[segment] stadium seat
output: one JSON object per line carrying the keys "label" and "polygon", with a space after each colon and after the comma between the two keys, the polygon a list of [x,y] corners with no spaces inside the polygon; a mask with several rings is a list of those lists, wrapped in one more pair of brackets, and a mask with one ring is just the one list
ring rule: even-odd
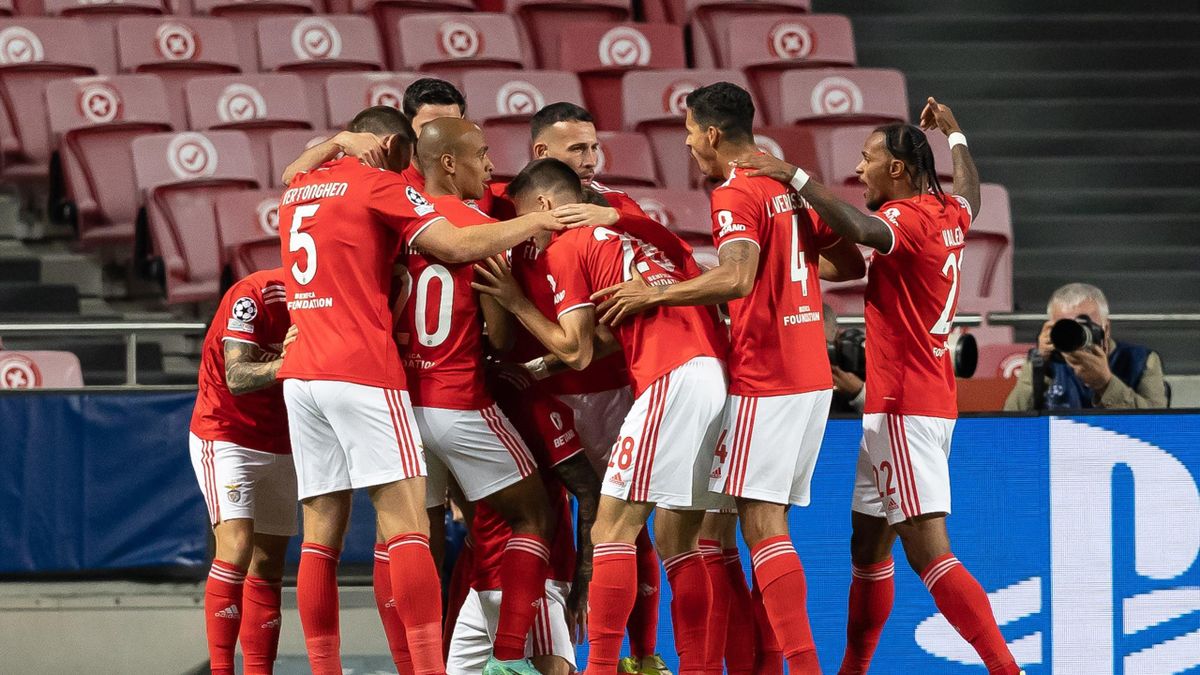
{"label": "stadium seat", "polygon": [[274,189],[236,191],[223,196],[216,204],[218,229],[226,260],[230,261],[233,278],[239,279],[255,271],[281,266],[281,254],[278,230],[278,212],[280,192]]}
{"label": "stadium seat", "polygon": [[14,0],[0,0],[0,16],[11,16],[15,14]]}
{"label": "stadium seat", "polygon": [[630,0],[580,0],[569,2],[558,0],[507,0],[504,10],[516,16],[524,25],[534,50],[538,65],[541,69],[554,69],[567,68],[566,64],[558,62],[561,38],[565,35],[573,39],[577,24],[581,22],[603,22],[624,21],[632,18],[632,4]]}
{"label": "stadium seat", "polygon": [[0,351],[0,389],[71,388],[82,387],[84,383],[79,359],[75,354],[65,351]]}
{"label": "stadium seat", "polygon": [[659,175],[663,180],[666,187],[685,189],[693,186],[693,161],[685,144],[686,134],[684,119],[686,112],[686,96],[696,88],[719,81],[727,81],[749,88],[745,76],[737,71],[705,70],[662,70],[658,71],[637,71],[626,74],[622,81],[622,95],[624,111],[624,129],[630,131],[640,131],[646,134],[652,145]]}
{"label": "stadium seat", "polygon": [[729,23],[733,19],[761,14],[797,14],[809,12],[811,4],[810,0],[666,0],[674,22],[689,25],[692,44],[692,51],[695,67],[702,68],[715,68],[730,63],[730,56],[722,36],[730,34]]}
{"label": "stadium seat", "polygon": [[[962,266],[962,282],[958,310],[964,313],[1009,312],[1013,310],[1013,234],[1008,195],[1002,185],[984,184],[981,188],[981,208],[967,235],[966,259]],[[951,185],[945,185],[946,190],[951,192]]]}
{"label": "stadium seat", "polygon": [[327,76],[325,87],[329,128],[342,129],[364,108],[376,105],[388,105],[398,109],[402,108],[404,93],[407,87],[423,75],[394,72],[370,72],[366,73],[337,73]]}
{"label": "stadium seat", "polygon": [[823,182],[825,174],[823,167],[818,165],[819,154],[814,131],[802,127],[787,126],[783,127],[763,127],[755,129],[755,142],[761,151],[786,160],[805,169],[808,174]]}
{"label": "stadium seat", "polygon": [[228,20],[205,17],[128,17],[118,20],[116,29],[120,73],[153,73],[162,79],[166,88],[172,124],[177,129],[187,128],[184,83],[194,76],[236,73],[241,69],[233,29]]}
{"label": "stadium seat", "polygon": [[647,215],[661,223],[694,246],[712,246],[713,241],[709,200],[704,192],[696,190],[630,188],[626,191],[638,204]]}
{"label": "stadium seat", "polygon": [[400,19],[400,41],[401,67],[408,70],[420,70],[441,78],[457,81],[465,69],[521,69],[531,65],[522,52],[522,41],[517,22],[509,15],[482,13],[461,13],[451,14],[437,13],[411,15]]}
{"label": "stadium seat", "polygon": [[649,140],[642,133],[632,132],[598,132],[600,148],[596,170],[597,179],[606,185],[619,186],[659,187],[661,183],[658,176]]}
{"label": "stadium seat", "polygon": [[137,183],[145,198],[150,255],[161,257],[168,303],[212,301],[219,295],[223,268],[222,248],[216,222],[215,203],[233,193],[258,186],[249,138],[241,131],[214,131],[206,133],[190,132],[145,135],[135,139],[132,145]]}
{"label": "stadium seat", "polygon": [[86,20],[90,28],[89,37],[92,41],[97,55],[96,68],[99,73],[116,73],[117,63],[116,55],[117,51],[114,30],[118,17],[127,16],[161,15],[168,13],[169,9],[162,0],[122,0],[118,2],[83,2],[79,0],[44,0],[45,13],[51,16],[78,17]]}
{"label": "stadium seat", "polygon": [[0,146],[3,150],[2,174],[7,178],[44,178],[47,174],[51,150],[44,92],[46,82],[59,78],[79,77],[96,74],[94,54],[88,26],[82,19],[44,18],[0,19],[0,53],[5,57],[0,62],[0,96],[3,127],[0,131]]}
{"label": "stadium seat", "polygon": [[759,100],[765,110],[766,118],[774,124],[807,124],[844,125],[848,123],[879,123],[908,120],[907,94],[904,76],[899,71],[887,69],[813,69],[785,71],[778,79],[777,87],[762,92]]}
{"label": "stadium seat", "polygon": [[[854,125],[832,128],[817,128],[809,130],[817,140],[821,174],[830,182],[858,184],[856,169],[861,159],[861,154],[865,141],[879,125]],[[935,167],[945,189],[949,189],[949,182],[953,177],[953,163],[948,143],[941,133],[929,133],[929,141],[934,155]]]}
{"label": "stadium seat", "polygon": [[54,80],[47,85],[45,95],[48,107],[50,128],[58,146],[56,169],[52,175],[52,202],[66,206],[66,213],[73,213],[80,243],[86,246],[98,243],[126,243],[132,253],[139,201],[129,148],[132,139],[147,133],[169,131],[171,127],[166,94],[162,81],[152,75],[120,75]]}
{"label": "stadium seat", "polygon": [[531,116],[547,104],[560,101],[567,101],[580,105],[584,103],[578,79],[574,74],[554,71],[469,71],[463,75],[461,90],[469,104],[469,113],[472,120],[485,125],[487,130],[500,126],[514,126],[528,130],[528,122]]}
{"label": "stadium seat", "polygon": [[325,125],[325,80],[331,73],[349,71],[382,71],[383,55],[374,24],[365,17],[341,15],[320,16],[285,16],[260,18],[258,22],[258,47],[261,71],[266,72],[293,72],[303,79],[307,93],[309,111],[320,125]]}
{"label": "stadium seat", "polygon": [[527,125],[523,126],[500,125],[487,127],[486,140],[489,147],[489,156],[494,166],[493,179],[506,181],[512,179],[532,158],[530,133]]}
{"label": "stadium seat", "polygon": [[757,99],[761,100],[766,92],[779,90],[778,78],[789,69],[824,67],[853,67],[856,63],[855,49],[850,21],[846,16],[829,14],[805,15],[754,15],[730,20],[721,38],[721,46],[728,59],[722,66],[744,71],[750,79]]}
{"label": "stadium seat", "polygon": [[401,51],[400,19],[411,14],[430,12],[470,12],[477,8],[472,0],[350,0],[350,11],[357,14],[368,15],[372,17],[381,36],[389,69],[401,70]]}
{"label": "stadium seat", "polygon": [[1030,350],[1037,346],[1033,343],[1010,343],[980,344],[975,378],[995,378],[1014,379],[1020,374]]}
{"label": "stadium seat", "polygon": [[198,77],[188,82],[185,89],[191,128],[196,130],[239,129],[246,131],[253,147],[253,156],[258,160],[259,182],[263,185],[270,185],[268,153],[270,132],[280,129],[311,129],[312,125],[302,80],[296,74],[248,74]]}
{"label": "stadium seat", "polygon": [[682,27],[669,24],[607,23],[585,22],[572,25],[571,39],[559,42],[559,62],[563,69],[575,71],[580,77],[588,107],[600,129],[619,130],[622,124],[621,79],[629,70],[656,69],[686,69],[686,54]]}
{"label": "stadium seat", "polygon": [[318,0],[192,0],[195,13],[199,15],[208,15],[230,19],[234,28],[239,50],[239,55],[243,72],[254,72],[258,69],[257,41],[257,19],[264,17],[285,14],[312,14],[320,12],[322,8]]}
{"label": "stadium seat", "polygon": [[269,137],[269,143],[271,174],[271,180],[268,184],[276,188],[286,187],[282,184],[281,179],[285,169],[293,161],[305,150],[328,139],[338,132],[331,130],[326,131],[286,129],[272,132]]}

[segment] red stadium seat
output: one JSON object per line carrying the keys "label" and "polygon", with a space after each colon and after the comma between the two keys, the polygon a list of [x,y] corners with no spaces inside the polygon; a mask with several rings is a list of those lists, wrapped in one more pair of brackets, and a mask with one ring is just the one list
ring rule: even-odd
{"label": "red stadium seat", "polygon": [[0,351],[0,389],[73,388],[83,387],[83,383],[80,361],[74,353],[63,351]]}
{"label": "red stadium seat", "polygon": [[653,69],[686,69],[686,54],[682,28],[670,24],[607,23],[579,23],[572,25],[571,39],[559,42],[560,55],[559,62],[564,69],[573,70],[580,76],[589,110],[594,117],[598,128],[617,131],[622,125],[621,78],[630,70]]}
{"label": "red stadium seat", "polygon": [[499,126],[489,126],[486,133],[486,141],[489,147],[489,156],[494,166],[493,179],[498,180],[511,180],[532,158],[531,140],[528,127],[501,125]]}
{"label": "red stadium seat", "polygon": [[44,93],[46,83],[52,79],[96,74],[94,54],[88,25],[80,19],[37,18],[0,19],[0,53],[5,57],[0,62],[0,107],[3,111],[0,146],[3,150],[2,174],[8,178],[37,178],[46,176],[51,150]]}
{"label": "red stadium seat", "polygon": [[[1002,185],[984,184],[981,188],[981,203],[980,212],[972,224],[967,236],[966,260],[962,266],[962,279],[958,311],[965,313],[1007,312],[1013,310],[1013,234],[1008,195]],[[944,185],[947,192],[951,192],[951,185]]]}
{"label": "red stadium seat", "polygon": [[271,174],[269,185],[278,188],[286,187],[282,184],[281,179],[285,169],[292,162],[305,150],[330,138],[337,133],[336,131],[302,130],[289,129],[272,132],[269,137],[269,143]]}
{"label": "red stadium seat", "polygon": [[411,14],[400,20],[400,43],[401,65],[404,69],[425,71],[438,77],[457,80],[465,69],[521,69],[530,65],[522,52],[522,41],[516,21],[505,14],[473,13],[443,14]]}
{"label": "red stadium seat", "polygon": [[578,79],[574,74],[554,71],[469,71],[463,75],[461,91],[469,104],[469,117],[484,125],[488,131],[499,126],[514,126],[528,130],[528,122],[532,115],[549,103],[565,101],[583,105],[583,98]]}
{"label": "red stadium seat", "polygon": [[543,69],[558,69],[569,68],[567,64],[559,61],[559,46],[564,36],[568,39],[574,39],[576,25],[581,22],[603,22],[624,21],[632,18],[632,4],[630,0],[578,0],[567,2],[560,0],[507,0],[505,11],[514,14],[524,25],[535,52],[538,66]]}
{"label": "red stadium seat", "polygon": [[234,192],[223,196],[216,204],[218,229],[227,260],[231,262],[234,279],[241,278],[255,271],[281,266],[281,254],[278,230],[278,211],[280,196],[279,190],[247,190]]}
{"label": "red stadium seat", "polygon": [[15,14],[14,0],[0,0],[0,16],[11,16]]}
{"label": "red stadium seat", "polygon": [[1030,350],[1037,346],[1033,343],[1009,343],[980,344],[975,378],[993,378],[1016,379],[1022,370]]}
{"label": "red stadium seat", "polygon": [[470,12],[476,9],[474,0],[350,0],[350,12],[371,16],[375,22],[383,41],[388,67],[394,70],[401,70],[401,52],[400,19],[411,14],[430,12]]}
{"label": "red stadium seat", "polygon": [[200,75],[226,74],[239,72],[240,68],[233,28],[227,20],[204,17],[128,17],[118,20],[116,29],[120,71],[128,73],[153,73],[162,79],[166,88],[173,126],[179,130],[187,127],[184,86],[187,79]]}
{"label": "red stadium seat", "polygon": [[258,69],[257,42],[257,19],[282,14],[311,14],[320,12],[323,8],[318,0],[192,0],[195,13],[199,15],[208,15],[231,19],[239,47],[239,56],[244,72],[254,72]]}
{"label": "red stadium seat", "polygon": [[308,110],[325,126],[325,79],[332,73],[350,71],[382,71],[383,54],[374,25],[368,18],[340,15],[322,16],[286,16],[261,18],[258,22],[258,47],[261,70],[265,72],[294,72],[303,79],[308,96]]}
{"label": "red stadium seat", "polygon": [[738,71],[702,70],[664,70],[655,71],[630,72],[622,79],[622,95],[624,110],[624,129],[631,131],[640,131],[646,134],[653,147],[659,175],[667,187],[688,188],[693,186],[693,160],[685,144],[686,134],[684,119],[686,112],[686,96],[696,88],[719,81],[727,81],[749,88],[745,76]]}
{"label": "red stadium seat", "polygon": [[722,34],[722,48],[727,57],[726,67],[743,70],[751,80],[756,98],[761,101],[767,92],[779,91],[779,77],[787,70],[799,68],[830,67],[853,67],[856,63],[855,49],[850,21],[845,15],[793,15],[754,15],[729,21],[726,32]]}
{"label": "red stadium seat", "polygon": [[728,25],[733,19],[758,14],[804,13],[810,10],[811,0],[667,0],[673,22],[689,25],[695,66],[701,68],[715,68],[730,63],[730,55],[724,44],[723,36],[730,32]]}
{"label": "red stadium seat", "polygon": [[[829,129],[819,128],[811,130],[817,140],[821,174],[830,182],[838,183],[859,184],[856,171],[865,142],[871,134],[879,125],[853,125]],[[949,189],[948,181],[953,179],[953,164],[948,143],[941,133],[930,133],[929,138],[938,175],[943,182],[943,187]]]}
{"label": "red stadium seat", "polygon": [[598,132],[600,149],[596,170],[597,179],[606,185],[620,186],[660,187],[661,183],[657,174],[650,142],[643,134],[635,132]]}
{"label": "red stadium seat", "polygon": [[631,188],[626,191],[638,204],[647,215],[661,223],[694,246],[711,246],[713,242],[709,199],[703,191],[693,190]]}
{"label": "red stadium seat", "polygon": [[907,95],[904,75],[898,71],[886,69],[814,69],[785,71],[779,78],[777,88],[762,92],[759,102],[765,110],[766,116],[773,124],[805,124],[844,125],[848,123],[879,123],[908,120]]}
{"label": "red stadium seat", "polygon": [[166,94],[162,82],[152,75],[122,75],[56,80],[48,84],[45,91],[51,132],[58,140],[57,169],[51,184],[62,188],[52,190],[52,194],[73,206],[79,239],[82,244],[123,242],[132,247],[140,202],[128,146],[138,135],[171,130]]}
{"label": "red stadium seat", "polygon": [[198,130],[239,129],[246,131],[252,143],[254,155],[259,161],[259,182],[263,185],[270,184],[268,153],[269,133],[279,129],[311,129],[313,125],[307,107],[303,83],[299,76],[292,74],[243,74],[193,78],[185,88],[191,128]]}
{"label": "red stadium seat", "polygon": [[80,0],[44,0],[45,13],[54,16],[85,18],[90,28],[89,35],[95,47],[97,56],[97,71],[103,73],[116,73],[117,63],[116,57],[117,51],[114,30],[118,17],[135,15],[160,15],[169,13],[169,9],[162,0],[122,0],[118,2],[84,2]]}
{"label": "red stadium seat", "polygon": [[811,175],[822,181],[825,174],[818,164],[818,155],[817,143],[812,130],[793,126],[785,127],[763,127],[755,130],[755,142],[761,151],[786,160],[805,169]]}
{"label": "red stadium seat", "polygon": [[407,87],[423,75],[393,72],[376,72],[374,73],[337,73],[328,76],[325,87],[329,127],[342,129],[351,121],[356,114],[365,108],[377,105],[388,105],[398,109],[402,108],[404,93]]}
{"label": "red stadium seat", "polygon": [[214,131],[206,133],[190,132],[146,135],[134,140],[132,147],[137,182],[145,197],[147,222],[152,254],[161,258],[165,276],[167,300],[171,303],[204,301],[218,298],[224,264],[214,205],[233,193],[258,186],[249,139],[241,131]]}

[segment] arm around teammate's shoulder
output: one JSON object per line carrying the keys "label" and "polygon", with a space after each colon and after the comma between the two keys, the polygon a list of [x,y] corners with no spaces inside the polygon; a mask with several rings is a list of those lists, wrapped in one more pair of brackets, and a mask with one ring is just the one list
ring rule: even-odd
{"label": "arm around teammate's shoulder", "polygon": [[510,220],[465,227],[459,227],[444,217],[431,223],[409,243],[448,263],[459,263],[477,261],[505,251],[543,231],[554,231],[564,229],[550,213],[542,211],[529,213]]}

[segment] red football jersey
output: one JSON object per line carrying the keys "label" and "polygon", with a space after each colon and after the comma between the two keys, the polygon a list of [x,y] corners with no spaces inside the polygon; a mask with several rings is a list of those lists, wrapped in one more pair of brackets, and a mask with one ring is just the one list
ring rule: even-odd
{"label": "red football jersey", "polygon": [[611,188],[594,180],[590,183],[590,187],[603,196],[613,208],[617,209],[624,216],[639,216],[644,218],[648,218],[648,216],[636,201],[625,192]]}
{"label": "red football jersey", "polygon": [[400,178],[407,184],[412,186],[417,190],[421,192],[425,192],[425,177],[420,172],[416,164],[412,162],[408,167],[399,173]]}
{"label": "red football jersey", "polygon": [[947,341],[957,307],[965,241],[972,217],[969,204],[961,196],[947,197],[944,203],[930,194],[886,203],[873,215],[885,223],[893,234],[893,247],[888,253],[876,252],[870,265],[865,300],[867,387],[865,413],[886,413],[957,418],[957,387]]}
{"label": "red football jersey", "polygon": [[[408,381],[413,406],[463,410],[477,410],[490,406],[492,401],[485,388],[482,338],[483,322],[476,292],[470,287],[475,278],[473,263],[448,264],[406,245],[397,261],[405,267],[406,273],[397,305],[399,319],[396,336]],[[469,226],[495,222],[485,214],[454,196],[431,198],[436,210],[458,226]]]}
{"label": "red football jersey", "polygon": [[793,394],[832,388],[832,378],[826,350],[819,273],[820,253],[840,240],[793,189],[767,177],[748,177],[733,170],[728,180],[711,194],[713,237],[717,248],[736,241],[750,241],[760,248],[758,273],[750,295],[729,302],[731,343],[736,346],[729,356],[730,394],[760,396]]}
{"label": "red football jersey", "polygon": [[[669,285],[690,278],[655,247],[629,235],[604,227],[588,226],[557,233],[544,252],[551,290],[559,318],[572,310],[594,306],[591,296],[594,292],[631,279],[635,270],[649,285]],[[636,397],[656,380],[691,359],[703,356],[724,358],[727,351],[725,332],[711,308],[693,307],[660,307],[628,319],[615,327],[614,332],[621,344]]]}
{"label": "red football jersey", "polygon": [[230,442],[249,449],[280,454],[290,454],[287,418],[281,387],[277,385],[237,396],[229,392],[225,377],[224,343],[229,340],[254,344],[268,352],[279,353],[291,322],[286,307],[285,271],[281,268],[256,272],[235,283],[223,296],[203,342],[196,403],[190,425],[190,432],[205,440]]}
{"label": "red football jersey", "polygon": [[442,217],[425,197],[394,172],[367,167],[354,158],[343,158],[296,176],[282,196],[279,215],[283,265],[292,321],[299,327],[298,337],[289,349],[279,379],[333,380],[394,389],[405,389],[404,370],[393,339],[391,309],[388,300],[393,264],[401,243],[411,243],[428,226]]}

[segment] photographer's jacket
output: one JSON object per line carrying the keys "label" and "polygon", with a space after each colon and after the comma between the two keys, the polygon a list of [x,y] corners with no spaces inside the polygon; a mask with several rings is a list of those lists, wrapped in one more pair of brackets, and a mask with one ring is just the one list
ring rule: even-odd
{"label": "photographer's jacket", "polygon": [[[1157,353],[1145,347],[1109,340],[1108,362],[1113,377],[1103,392],[1097,394],[1081,382],[1068,364],[1047,359],[1045,373],[1045,403],[1043,410],[1071,410],[1097,408],[1114,409],[1142,409],[1165,408],[1167,404],[1161,359]],[[1014,388],[1006,400],[1005,411],[1035,410],[1033,386],[1033,369],[1028,358]]]}

